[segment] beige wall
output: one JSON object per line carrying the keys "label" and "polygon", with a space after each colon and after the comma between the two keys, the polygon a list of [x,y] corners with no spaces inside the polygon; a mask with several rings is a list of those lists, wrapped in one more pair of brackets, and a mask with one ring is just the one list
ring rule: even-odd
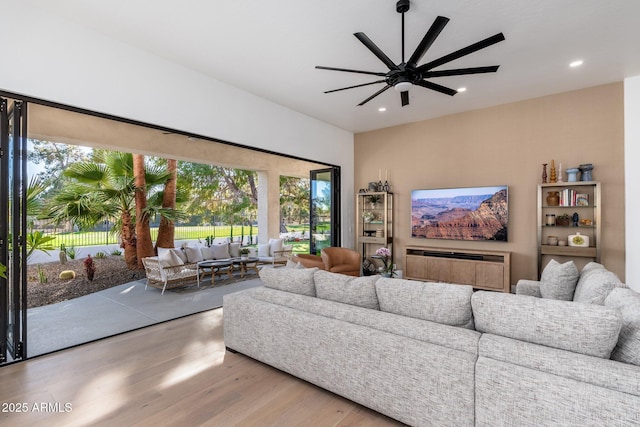
{"label": "beige wall", "polygon": [[[535,279],[537,275],[536,220],[536,189],[541,180],[542,163],[561,162],[564,169],[584,163],[593,163],[593,179],[602,182],[602,262],[624,281],[625,265],[623,84],[615,83],[498,106],[355,135],[355,169],[354,184],[356,189],[366,187],[366,183],[378,179],[378,170],[388,170],[395,199],[395,253],[398,264],[407,244],[469,249],[506,250],[512,253],[511,281],[514,285],[520,278]],[[504,185],[509,185],[509,241],[505,243],[415,239],[410,237],[410,191],[416,189]]]}

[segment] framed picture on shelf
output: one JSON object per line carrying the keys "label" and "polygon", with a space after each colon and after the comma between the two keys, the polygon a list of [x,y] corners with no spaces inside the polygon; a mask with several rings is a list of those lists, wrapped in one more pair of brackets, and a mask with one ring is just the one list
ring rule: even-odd
{"label": "framed picture on shelf", "polygon": [[576,193],[576,206],[589,206],[589,195],[587,194],[578,193],[577,195]]}

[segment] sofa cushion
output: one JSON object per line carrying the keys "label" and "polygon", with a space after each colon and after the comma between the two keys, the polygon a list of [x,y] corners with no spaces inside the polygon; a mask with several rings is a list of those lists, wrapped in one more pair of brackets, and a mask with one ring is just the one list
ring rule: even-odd
{"label": "sofa cushion", "polygon": [[213,259],[226,259],[230,258],[229,248],[229,244],[220,244],[218,245],[212,245],[211,248],[213,252]]}
{"label": "sofa cushion", "polygon": [[283,249],[284,243],[284,239],[279,239],[271,238],[268,243],[269,247],[269,254],[266,256],[274,256],[274,252],[277,251],[282,251]]}
{"label": "sofa cushion", "polygon": [[614,273],[607,270],[600,264],[592,262],[584,267],[582,271],[575,290],[573,301],[577,302],[593,304],[603,305],[606,298],[611,291],[616,288],[625,286]]}
{"label": "sofa cushion", "polygon": [[381,277],[377,275],[372,276],[356,277],[321,270],[317,270],[314,274],[314,280],[317,297],[319,298],[377,310],[379,309],[378,299],[376,293],[375,283]]}
{"label": "sofa cushion", "polygon": [[241,247],[241,243],[236,242],[234,243],[230,243],[229,246],[229,253],[230,257],[236,258],[241,256],[240,251]]}
{"label": "sofa cushion", "polygon": [[258,274],[266,287],[277,289],[284,291],[315,297],[316,293],[313,277],[316,268],[305,269],[285,268],[262,268]]}
{"label": "sofa cushion", "polygon": [[573,300],[574,293],[579,276],[579,272],[573,261],[569,261],[565,263],[561,264],[552,259],[545,267],[541,275],[540,295],[544,298],[569,301]]}
{"label": "sofa cushion", "polygon": [[269,257],[270,255],[270,245],[268,244],[258,244],[257,249],[257,256],[260,257]]}
{"label": "sofa cushion", "polygon": [[202,247],[201,250],[202,258],[203,256],[204,260],[210,260],[214,259],[214,249],[211,247]]}
{"label": "sofa cushion", "polygon": [[168,249],[160,250],[164,248],[158,248],[158,254],[159,252],[158,258],[159,262],[162,267],[171,267],[184,265],[183,261],[177,254],[175,249]]}
{"label": "sofa cushion", "polygon": [[481,332],[488,333],[533,343],[608,359],[616,344],[622,323],[620,316],[615,310],[598,305],[576,304],[572,302],[544,299],[528,296],[482,291],[477,291],[471,299],[476,329]]}
{"label": "sofa cushion", "polygon": [[611,358],[615,360],[636,365],[640,365],[640,294],[630,289],[617,288],[612,290],[605,301],[605,306],[618,310],[622,317],[622,327],[616,347],[612,353]]}
{"label": "sofa cushion", "polygon": [[201,261],[205,260],[204,259],[201,252],[201,248],[199,247],[194,247],[188,246],[184,249],[185,255],[186,253],[187,261],[190,263],[195,263]]}
{"label": "sofa cushion", "polygon": [[473,319],[470,300],[473,292],[472,287],[467,285],[457,285],[442,283],[427,283],[402,279],[386,278],[380,278],[376,283],[376,290],[381,311],[407,316],[453,326],[459,326],[473,329]]}

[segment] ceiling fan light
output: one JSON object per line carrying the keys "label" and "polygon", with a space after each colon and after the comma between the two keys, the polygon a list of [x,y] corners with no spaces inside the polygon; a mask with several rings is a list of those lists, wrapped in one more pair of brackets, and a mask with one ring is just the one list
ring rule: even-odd
{"label": "ceiling fan light", "polygon": [[413,85],[411,82],[403,81],[404,82],[399,82],[395,84],[394,89],[399,92],[402,92],[409,91]]}

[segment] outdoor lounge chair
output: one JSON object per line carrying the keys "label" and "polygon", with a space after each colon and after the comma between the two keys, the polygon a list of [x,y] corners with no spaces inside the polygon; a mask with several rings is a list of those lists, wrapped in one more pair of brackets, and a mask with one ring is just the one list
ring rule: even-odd
{"label": "outdoor lounge chair", "polygon": [[147,278],[145,289],[149,286],[162,289],[162,294],[167,289],[184,286],[195,282],[199,288],[199,277],[197,264],[191,263],[168,266],[163,266],[158,257],[146,257],[142,259]]}

